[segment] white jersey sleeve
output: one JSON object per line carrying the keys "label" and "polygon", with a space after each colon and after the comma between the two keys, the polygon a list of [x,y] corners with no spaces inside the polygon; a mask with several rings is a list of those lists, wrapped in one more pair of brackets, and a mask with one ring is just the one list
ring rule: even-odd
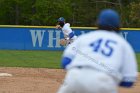
{"label": "white jersey sleeve", "polygon": [[137,71],[138,71],[137,68],[137,64],[134,51],[133,51],[132,47],[128,44],[126,44],[126,46],[124,48],[123,61],[124,61],[122,65],[121,71],[123,79],[122,81],[126,81],[135,82],[138,74]]}

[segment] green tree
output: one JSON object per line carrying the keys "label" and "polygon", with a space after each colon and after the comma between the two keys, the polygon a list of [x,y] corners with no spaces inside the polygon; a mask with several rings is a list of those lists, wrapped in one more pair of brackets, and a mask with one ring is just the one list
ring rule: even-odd
{"label": "green tree", "polygon": [[28,24],[28,25],[31,23],[28,23],[29,18],[32,14],[32,10],[31,12],[32,6],[32,2],[29,0],[0,0],[0,7],[1,5],[0,10],[0,24],[1,24],[5,25],[4,24],[8,25],[12,24],[10,25],[14,24],[18,25],[21,24],[19,25],[26,24],[24,25]]}
{"label": "green tree", "polygon": [[107,8],[111,8],[117,10],[120,14],[122,21],[123,28],[124,27],[139,27],[140,19],[140,11],[139,9],[140,5],[140,1],[138,0],[74,0],[76,1],[72,0],[0,0],[0,24],[3,25],[55,25],[57,21],[58,18],[62,16],[63,17],[65,18],[67,22],[69,22],[74,26],[95,26],[96,20],[100,11],[103,9]]}
{"label": "green tree", "polygon": [[73,15],[72,18],[72,22],[74,26],[94,26],[95,24],[97,11],[95,10],[95,6],[96,7],[94,2],[89,0],[74,0],[76,1],[72,2],[71,6],[72,8],[72,12],[73,10],[72,15]]}
{"label": "green tree", "polygon": [[64,18],[68,19],[70,18],[72,13],[71,14],[72,10],[71,12],[71,7],[69,6],[70,2],[69,0],[36,0],[35,6],[35,10],[36,10],[34,15],[32,16],[32,20],[36,20],[38,21],[37,25],[52,25],[56,24],[58,18],[61,16],[66,17]]}
{"label": "green tree", "polygon": [[140,2],[138,3],[132,2],[130,5],[130,11],[129,18],[131,19],[130,22],[130,27],[140,27]]}
{"label": "green tree", "polygon": [[13,1],[12,3],[11,0],[6,0],[8,1],[4,0],[0,0],[0,24],[3,24],[1,25],[9,23],[7,24],[14,24],[12,23],[13,19],[12,17],[14,17],[14,15],[12,15],[14,9],[12,5],[13,5]]}

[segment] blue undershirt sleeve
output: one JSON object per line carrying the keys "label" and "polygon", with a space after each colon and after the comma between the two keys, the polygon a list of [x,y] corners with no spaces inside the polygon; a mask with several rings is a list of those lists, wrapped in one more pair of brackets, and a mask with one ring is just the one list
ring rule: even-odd
{"label": "blue undershirt sleeve", "polygon": [[62,64],[62,68],[65,69],[66,69],[66,66],[71,63],[71,59],[67,57],[63,57],[62,59],[62,63],[60,64]]}
{"label": "blue undershirt sleeve", "polygon": [[74,32],[71,32],[69,35],[70,40],[74,35]]}

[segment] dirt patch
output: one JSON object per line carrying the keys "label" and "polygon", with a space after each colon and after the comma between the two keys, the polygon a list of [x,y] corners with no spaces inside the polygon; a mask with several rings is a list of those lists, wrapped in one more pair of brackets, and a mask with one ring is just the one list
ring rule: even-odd
{"label": "dirt patch", "polygon": [[[3,73],[10,73],[14,76],[10,77],[0,77],[0,93],[56,93],[56,92],[58,89],[63,80],[65,73],[65,71],[61,69],[54,69],[38,68],[0,68],[0,72]],[[138,79],[138,82],[133,88],[129,89],[125,89],[121,88],[119,91],[121,92],[119,93],[140,93],[140,79]]]}

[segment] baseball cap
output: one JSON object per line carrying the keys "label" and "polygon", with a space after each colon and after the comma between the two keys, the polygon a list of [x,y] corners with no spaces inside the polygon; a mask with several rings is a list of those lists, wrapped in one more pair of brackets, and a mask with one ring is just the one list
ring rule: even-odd
{"label": "baseball cap", "polygon": [[119,27],[120,25],[120,19],[119,14],[114,10],[110,9],[106,9],[102,11],[101,12],[99,15],[97,22],[98,25],[106,27],[108,26],[111,27]]}
{"label": "baseball cap", "polygon": [[61,17],[56,21],[61,22],[65,22],[65,19],[62,17]]}

